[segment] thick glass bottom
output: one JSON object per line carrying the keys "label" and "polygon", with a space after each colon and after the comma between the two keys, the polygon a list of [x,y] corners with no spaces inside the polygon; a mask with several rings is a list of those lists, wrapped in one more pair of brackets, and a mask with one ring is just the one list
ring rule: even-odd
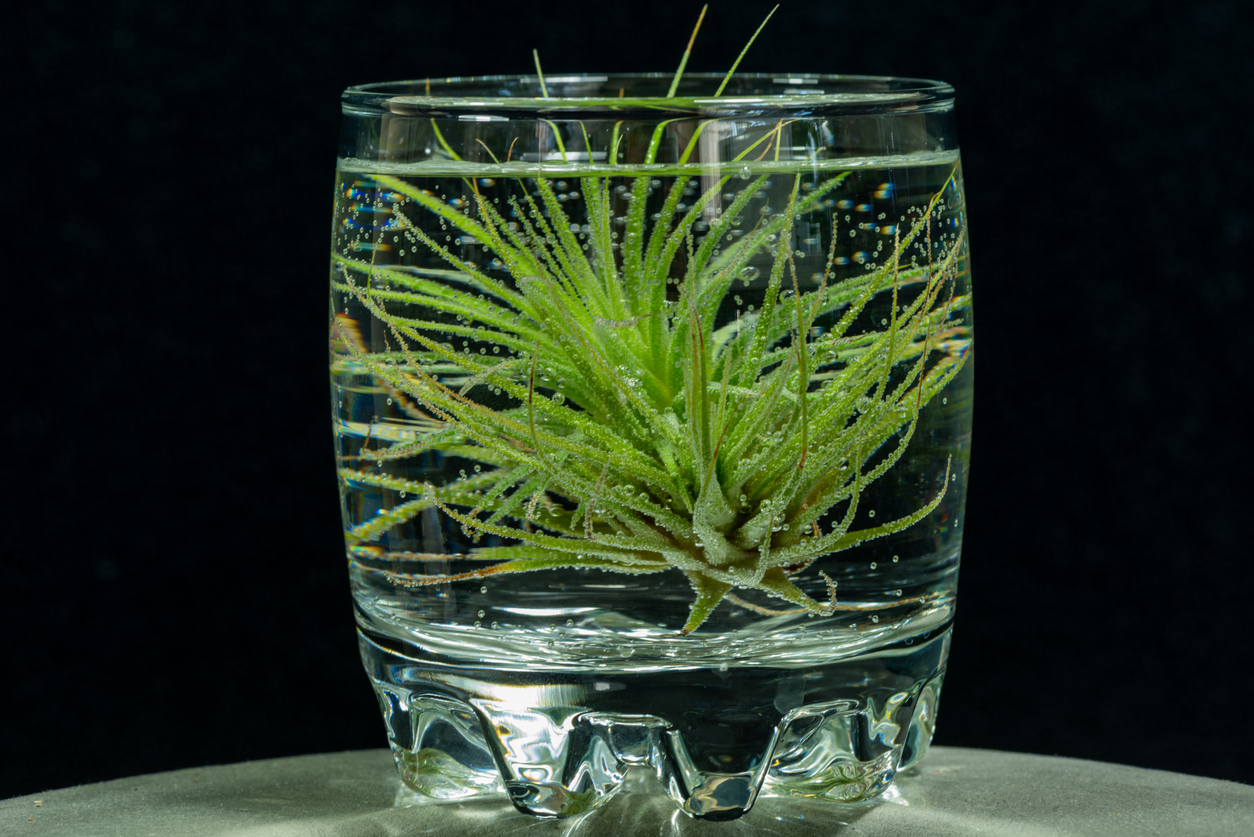
{"label": "thick glass bottom", "polygon": [[[746,814],[759,796],[787,796],[854,801],[884,792],[897,772],[919,760],[930,743],[950,641],[949,626],[873,650],[807,667],[675,666],[593,671],[510,669],[435,656],[414,644],[360,629],[361,654],[382,708],[392,750],[404,783],[421,797],[442,800],[506,793],[521,812],[563,818],[594,809],[623,787],[628,770],[655,772],[661,787],[686,815],[709,820],[729,820]],[[633,793],[651,785],[633,781]]]}

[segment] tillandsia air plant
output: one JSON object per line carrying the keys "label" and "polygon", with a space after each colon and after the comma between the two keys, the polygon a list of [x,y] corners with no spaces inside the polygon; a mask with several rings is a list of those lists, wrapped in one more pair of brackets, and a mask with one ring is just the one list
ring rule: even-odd
{"label": "tillandsia air plant", "polygon": [[[962,228],[938,236],[938,222],[956,175],[893,231],[891,249],[861,274],[837,276],[839,218],[831,213],[825,269],[816,281],[798,278],[797,226],[839,191],[851,172],[789,177],[787,203],[739,236],[731,236],[746,205],[772,174],[754,174],[749,165],[779,160],[787,120],[778,121],[700,190],[683,170],[712,120],[698,122],[670,175],[613,171],[622,140],[614,124],[606,166],[577,176],[586,217],[571,217],[551,177],[535,176],[504,204],[487,197],[474,177],[463,178],[470,200],[458,206],[395,175],[373,176],[392,204],[389,234],[443,262],[440,268],[382,265],[373,257],[335,253],[333,286],[373,316],[385,346],[369,350],[349,316],[337,314],[332,341],[336,355],[364,370],[411,416],[411,435],[362,449],[362,457],[383,463],[436,453],[474,466],[442,486],[345,466],[342,480],[398,492],[407,499],[348,530],[350,548],[371,555],[382,532],[424,514],[438,513],[459,525],[472,547],[463,553],[386,556],[411,561],[456,561],[452,572],[387,572],[395,585],[416,586],[559,568],[585,568],[625,574],[684,573],[694,593],[682,634],[697,630],[721,602],[770,613],[737,592],[760,591],[794,609],[825,616],[840,610],[836,583],[821,572],[827,595],[814,597],[797,584],[819,559],[920,523],[942,501],[949,474],[930,500],[896,519],[855,529],[861,496],[899,462],[925,409],[965,364],[963,315],[970,302],[959,281],[967,248]],[[770,264],[760,304],[727,312],[738,282],[760,270],[754,263]],[[587,127],[571,137],[549,122],[561,159],[595,159]],[[477,262],[429,233],[433,220],[484,254]],[[657,160],[666,124],[658,124],[644,157],[646,168]],[[432,130],[447,160],[461,160],[432,121]],[[484,148],[494,162],[510,162],[513,148]],[[746,181],[730,204],[723,198],[735,177]],[[663,191],[660,212],[647,213],[648,196]],[[657,99],[624,102],[624,106],[655,106]],[[610,176],[634,178],[615,190]]]}

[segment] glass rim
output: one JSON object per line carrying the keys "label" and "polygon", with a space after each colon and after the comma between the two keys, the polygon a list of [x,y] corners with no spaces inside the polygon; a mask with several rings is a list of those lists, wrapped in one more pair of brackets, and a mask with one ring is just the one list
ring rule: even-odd
{"label": "glass rim", "polygon": [[[734,91],[722,95],[625,97],[578,95],[530,96],[466,94],[462,91],[509,84],[539,88],[538,75],[493,75],[401,80],[353,85],[344,90],[341,101],[345,112],[437,117],[449,111],[529,111],[541,114],[601,113],[638,118],[642,115],[753,116],[764,112],[808,115],[935,111],[952,107],[955,91],[949,83],[927,79],[892,76],[802,73],[736,73],[731,80],[731,88],[754,81],[780,87],[779,94],[738,94]],[[568,90],[595,85],[612,88],[635,82],[673,79],[674,72],[544,75],[545,86]],[[691,72],[683,74],[683,82],[702,81],[716,86],[726,74]]]}

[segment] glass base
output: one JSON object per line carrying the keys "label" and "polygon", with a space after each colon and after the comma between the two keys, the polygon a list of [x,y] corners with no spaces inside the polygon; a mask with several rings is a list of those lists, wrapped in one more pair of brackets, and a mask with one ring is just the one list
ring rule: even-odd
{"label": "glass base", "polygon": [[[362,657],[381,705],[391,747],[404,783],[417,799],[448,800],[506,793],[519,811],[543,817],[568,817],[597,808],[627,785],[630,793],[665,793],[687,815],[706,820],[731,820],[746,814],[761,795],[855,801],[883,793],[898,772],[920,759],[931,741],[950,639],[949,628],[866,653],[804,668],[737,667],[575,671],[504,670],[434,659],[418,647],[359,630]],[[652,772],[657,783],[640,778]]]}

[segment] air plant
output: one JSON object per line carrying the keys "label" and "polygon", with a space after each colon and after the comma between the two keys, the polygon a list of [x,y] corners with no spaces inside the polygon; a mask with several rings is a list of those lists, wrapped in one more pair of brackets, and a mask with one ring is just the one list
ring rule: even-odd
{"label": "air plant", "polygon": [[[814,599],[796,583],[818,559],[903,530],[926,518],[943,498],[949,474],[934,497],[910,514],[872,527],[853,529],[861,498],[905,453],[925,408],[959,372],[966,357],[950,345],[969,297],[957,291],[966,245],[961,230],[933,248],[932,228],[953,178],[895,235],[893,250],[875,269],[837,281],[835,217],[825,269],[819,281],[798,281],[793,233],[800,218],[819,209],[850,175],[842,172],[801,188],[801,174],[793,177],[787,205],[729,245],[734,220],[768,177],[759,174],[719,213],[711,213],[733,174],[728,173],[683,207],[688,174],[675,176],[655,217],[645,220],[653,172],[633,178],[623,236],[615,234],[612,184],[610,167],[578,177],[587,217],[574,227],[550,179],[537,173],[503,210],[466,178],[472,205],[460,210],[399,176],[371,175],[393,198],[391,231],[444,262],[442,269],[393,266],[335,253],[333,286],[362,305],[384,330],[388,351],[368,351],[345,314],[336,317],[335,350],[413,406],[413,434],[367,452],[370,459],[401,460],[433,453],[476,463],[475,472],[437,486],[369,470],[342,468],[346,482],[415,495],[348,531],[349,544],[368,549],[387,529],[433,511],[460,525],[474,546],[463,554],[422,555],[465,564],[463,571],[432,574],[389,572],[396,585],[416,586],[559,568],[584,568],[631,574],[683,572],[695,593],[682,633],[692,632],[735,590],[756,590],[818,615],[836,611],[836,583],[822,573],[828,595]],[[725,298],[754,259],[771,263],[765,292],[757,309],[719,320]],[[423,231],[431,215],[499,261],[504,271],[487,271]],[[782,122],[734,159],[778,152]],[[476,341],[494,353],[474,354],[453,348],[453,339]],[[707,122],[698,123],[677,167],[686,165]],[[665,125],[654,132],[645,163],[655,161]],[[866,315],[877,304],[885,308],[883,320]],[[698,237],[693,226],[705,218],[709,229]],[[608,159],[617,160],[617,127]]]}

